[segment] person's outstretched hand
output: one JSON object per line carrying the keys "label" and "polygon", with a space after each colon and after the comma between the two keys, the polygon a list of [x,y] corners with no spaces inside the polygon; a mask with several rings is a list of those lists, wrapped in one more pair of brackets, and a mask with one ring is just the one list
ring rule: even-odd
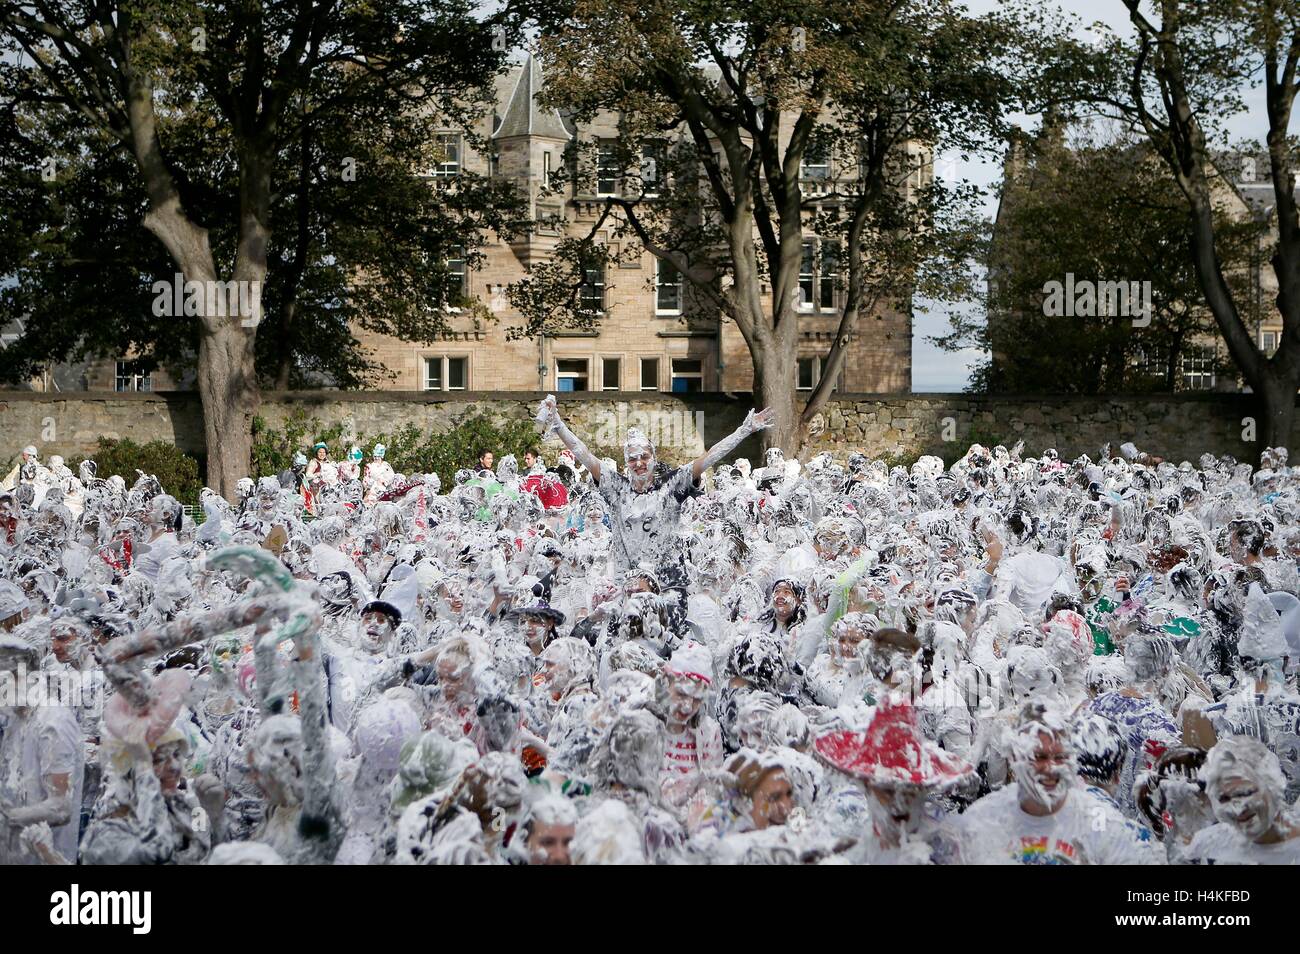
{"label": "person's outstretched hand", "polygon": [[775,423],[775,411],[769,407],[757,412],[751,409],[744,422],[745,429],[751,434],[761,430],[769,428]]}
{"label": "person's outstretched hand", "polygon": [[539,405],[535,420],[542,427],[544,435],[549,433],[559,422],[559,416],[555,396],[551,393]]}

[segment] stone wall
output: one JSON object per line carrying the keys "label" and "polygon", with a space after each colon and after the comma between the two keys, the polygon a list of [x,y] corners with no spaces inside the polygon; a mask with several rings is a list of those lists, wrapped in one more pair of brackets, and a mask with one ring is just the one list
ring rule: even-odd
{"label": "stone wall", "polygon": [[[1150,452],[1178,460],[1191,459],[1206,451],[1249,457],[1253,447],[1243,440],[1244,420],[1256,413],[1249,394],[1121,395],[1096,398],[1045,396],[1000,397],[958,394],[839,395],[821,413],[812,448],[846,454],[852,450],[904,459],[931,452],[952,461],[972,441],[1010,444],[1023,438],[1030,453],[1054,446],[1066,457],[1096,453],[1102,442],[1131,440]],[[92,451],[101,437],[170,441],[196,456],[204,453],[201,411],[197,395],[191,392],[132,394],[84,392],[66,395],[0,391],[0,463],[8,467],[26,443],[36,444],[43,457],[56,453],[68,457]],[[669,459],[688,459],[738,426],[749,407],[749,395],[695,394],[646,396],[633,391],[559,395],[565,420],[594,448],[617,447],[627,426],[637,426],[649,433]],[[441,431],[462,414],[486,412],[507,417],[531,418],[542,395],[529,392],[331,392],[265,393],[261,416],[277,430],[296,408],[328,424],[341,421],[353,436],[391,432],[409,423]],[[742,446],[741,453],[757,460],[757,442]]]}

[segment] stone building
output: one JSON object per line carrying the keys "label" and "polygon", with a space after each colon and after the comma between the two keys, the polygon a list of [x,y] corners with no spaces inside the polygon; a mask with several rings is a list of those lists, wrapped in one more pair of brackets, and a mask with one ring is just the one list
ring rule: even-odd
{"label": "stone building", "polygon": [[[434,344],[408,342],[358,329],[355,335],[387,374],[372,384],[377,391],[501,391],[744,392],[752,389],[753,369],[746,344],[734,323],[695,309],[683,280],[658,267],[650,253],[628,254],[605,232],[601,237],[621,262],[593,278],[585,292],[604,314],[597,330],[511,340],[506,332],[523,321],[505,297],[505,288],[551,254],[562,237],[587,235],[603,208],[603,197],[621,191],[621,174],[609,161],[610,146],[618,135],[618,117],[605,112],[582,126],[536,102],[544,81],[539,61],[531,57],[496,78],[495,108],[476,132],[492,145],[487,154],[472,147],[463,131],[451,128],[437,134],[438,163],[426,173],[431,179],[453,179],[463,171],[507,178],[528,197],[528,216],[541,225],[509,242],[492,235],[476,268],[452,261],[462,276],[463,297],[476,300],[483,308],[450,309],[450,331]],[[846,393],[911,391],[912,321],[909,311],[884,310],[859,318],[836,389]],[[837,329],[843,293],[832,274],[823,274],[816,238],[805,242],[797,388],[812,392]],[[133,355],[106,355],[72,368],[59,367],[29,385],[40,391],[84,390],[134,392],[192,389],[193,370],[161,368],[146,372]],[[825,195],[834,179],[831,162],[812,159],[801,169],[804,196]],[[572,161],[580,146],[596,154],[594,176],[570,175],[564,188],[547,189],[554,173]],[[915,142],[908,147],[910,166],[916,168],[907,188],[920,188],[933,172],[930,152]]]}
{"label": "stone building", "polygon": [[[396,390],[671,391],[749,391],[754,372],[745,342],[734,323],[692,308],[689,288],[647,252],[628,255],[606,231],[600,237],[620,262],[596,275],[584,292],[604,312],[598,330],[508,341],[507,328],[523,323],[504,295],[506,286],[523,278],[529,266],[547,259],[563,236],[586,236],[603,208],[602,196],[620,193],[622,173],[611,160],[618,116],[606,113],[581,126],[536,102],[544,80],[539,62],[531,57],[498,79],[497,108],[479,132],[493,144],[491,156],[473,150],[456,130],[448,129],[440,152],[445,159],[429,175],[446,178],[464,170],[508,178],[528,196],[531,217],[546,224],[512,241],[490,241],[480,267],[464,270],[465,295],[485,304],[495,320],[452,315],[452,331],[436,344],[411,343],[366,333],[357,336],[393,375],[376,386]],[[907,392],[911,386],[911,314],[885,310],[859,320],[837,388],[845,392]],[[832,275],[818,274],[815,240],[806,241],[798,388],[812,391],[836,330],[842,293]],[[554,172],[572,160],[581,146],[596,154],[594,175],[570,175],[563,189],[546,189]],[[807,162],[803,170],[805,194],[825,192],[830,163]],[[920,157],[916,186],[929,173],[929,156],[917,146],[911,150]]]}

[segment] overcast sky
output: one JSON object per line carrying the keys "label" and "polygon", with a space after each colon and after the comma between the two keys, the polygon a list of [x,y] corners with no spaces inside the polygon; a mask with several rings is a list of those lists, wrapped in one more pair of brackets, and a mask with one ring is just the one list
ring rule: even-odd
{"label": "overcast sky", "polygon": [[[982,356],[979,351],[943,352],[926,340],[930,336],[947,333],[949,326],[947,306],[935,306],[928,314],[916,313],[913,329],[913,391],[954,392],[963,390],[967,386],[971,366]],[[1001,174],[1000,161],[972,157],[972,161],[964,162],[957,155],[941,155],[936,163],[936,174],[948,179],[967,180],[981,187],[985,192],[986,215],[991,219],[996,209],[995,189]],[[1132,35],[1127,12],[1121,0],[1060,0],[1059,7],[1078,16],[1086,24],[1100,21],[1125,35]],[[1267,130],[1262,87],[1246,91],[1247,111],[1228,120],[1226,126],[1234,138],[1263,139]],[[988,12],[1000,6],[997,0],[965,0],[972,14]],[[1023,124],[1028,129],[1035,127],[1037,122],[1027,117]]]}

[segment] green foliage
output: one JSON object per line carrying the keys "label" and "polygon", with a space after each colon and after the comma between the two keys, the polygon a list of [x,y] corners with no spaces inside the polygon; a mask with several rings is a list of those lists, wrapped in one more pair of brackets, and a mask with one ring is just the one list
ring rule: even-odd
{"label": "green foliage", "polygon": [[450,429],[444,432],[428,432],[411,423],[393,432],[367,436],[364,446],[369,450],[377,441],[387,445],[386,459],[397,473],[437,473],[445,486],[450,486],[456,470],[473,465],[482,450],[491,450],[498,462],[505,454],[513,454],[522,465],[523,452],[539,443],[537,429],[531,420],[516,418],[498,419],[482,413],[466,413],[455,419]]}
{"label": "green foliage", "polygon": [[[1179,390],[1181,357],[1200,354],[1219,337],[1195,273],[1190,224],[1184,197],[1156,156],[1139,140],[1127,134],[1047,120],[1035,139],[1019,139],[1003,188],[996,232],[989,250],[989,294],[984,315],[971,312],[951,318],[952,335],[933,340],[950,350],[973,346],[991,355],[972,375],[971,391],[1002,393],[1111,393]],[[1069,274],[1078,289],[1132,288],[1132,283],[1149,283],[1150,322],[1135,322],[1136,302],[1127,310],[1089,305],[1066,309],[1046,292],[1066,285]],[[1239,285],[1247,276],[1259,225],[1242,216],[1235,220],[1225,213],[1219,215],[1217,249],[1229,285]]]}
{"label": "green foliage", "polygon": [[261,416],[254,417],[252,455],[250,474],[256,476],[276,475],[291,467],[295,453],[302,452],[310,459],[313,445],[319,441],[325,441],[329,447],[331,459],[342,460],[348,449],[342,442],[343,424],[326,426],[313,417],[309,417],[302,408],[294,408],[290,413],[282,431],[271,428]]}
{"label": "green foliage", "polygon": [[97,477],[105,479],[114,475],[121,476],[129,488],[139,477],[139,472],[157,477],[165,492],[173,496],[183,504],[197,505],[199,493],[203,486],[198,461],[167,442],[158,440],[141,445],[129,439],[101,438],[95,453],[67,461],[74,474],[84,459],[93,459],[97,466]]}
{"label": "green foliage", "polygon": [[430,431],[412,423],[392,431],[358,435],[354,441],[345,440],[343,424],[325,425],[299,408],[294,408],[281,431],[272,427],[262,418],[255,419],[251,474],[258,476],[277,474],[291,466],[294,454],[300,451],[310,458],[313,444],[324,440],[334,461],[343,460],[353,443],[365,452],[368,460],[375,443],[384,443],[387,449],[385,458],[397,473],[437,473],[445,486],[450,486],[456,470],[474,465],[482,450],[490,450],[498,461],[506,454],[514,454],[521,463],[525,450],[541,443],[533,421],[521,418],[498,418],[482,413],[465,413],[455,419],[448,431]]}

